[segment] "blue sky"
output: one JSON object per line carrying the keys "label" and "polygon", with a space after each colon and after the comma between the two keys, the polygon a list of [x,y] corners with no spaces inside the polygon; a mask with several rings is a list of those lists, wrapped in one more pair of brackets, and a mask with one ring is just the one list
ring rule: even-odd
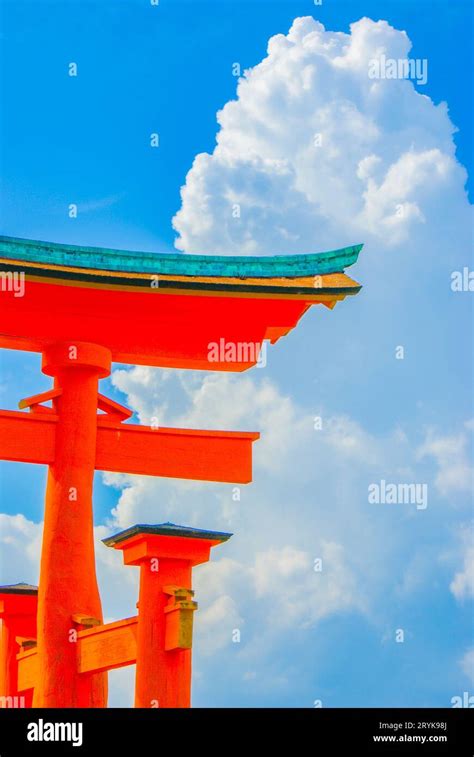
{"label": "blue sky", "polygon": [[[257,429],[268,439],[256,453],[254,484],[243,490],[240,506],[233,505],[229,486],[182,488],[176,482],[128,481],[123,491],[97,475],[94,506],[100,536],[135,521],[172,520],[236,533],[200,576],[202,624],[196,640],[194,704],[216,706],[310,706],[319,698],[325,706],[449,706],[451,698],[474,686],[468,674],[473,658],[469,532],[472,510],[472,293],[451,291],[451,272],[471,266],[472,230],[464,188],[472,193],[472,10],[468,2],[290,2],[166,2],[154,8],[146,2],[21,2],[2,2],[1,233],[28,238],[131,249],[172,251],[177,234],[171,220],[181,208],[180,235],[205,254],[226,232],[238,251],[238,232],[233,238],[216,210],[220,191],[253,186],[254,176],[237,154],[228,164],[217,155],[193,174],[202,177],[209,195],[210,233],[201,231],[193,215],[193,196],[181,203],[180,190],[197,154],[214,152],[217,131],[216,112],[236,96],[235,61],[244,69],[259,65],[274,34],[287,34],[295,18],[313,16],[330,32],[349,33],[349,25],[365,16],[406,32],[413,45],[410,56],[429,60],[428,84],[399,83],[369,112],[339,71],[320,66],[316,83],[293,115],[289,99],[283,112],[305,128],[313,95],[319,110],[333,98],[353,103],[379,130],[370,146],[348,122],[337,156],[305,171],[278,112],[280,66],[267,81],[275,100],[262,103],[262,121],[272,137],[258,135],[258,106],[254,124],[230,113],[224,130],[232,153],[237,138],[258,160],[287,158],[309,205],[301,209],[301,238],[291,243],[290,252],[326,249],[348,243],[366,242],[358,264],[350,273],[365,286],[359,296],[329,311],[312,309],[294,332],[270,350],[267,368],[214,385],[212,375],[188,377],[120,368],[101,390],[130,405],[143,423],[156,408],[171,422]],[[0,562],[2,583],[36,579],[45,469],[4,463],[0,464],[5,558]],[[353,144],[359,158],[377,150],[385,172],[400,159],[412,188],[399,200],[408,203],[404,222],[395,231],[386,212],[387,195],[397,197],[389,179],[355,220],[362,198],[350,169]],[[20,398],[48,388],[38,356],[4,351],[1,356],[1,406],[12,409]],[[380,479],[427,482],[430,506],[421,512],[408,505],[367,507],[367,484]],[[135,584],[120,585],[123,568],[98,555],[103,602],[109,617],[122,617],[133,607]],[[265,163],[269,192],[258,230],[269,242],[257,241],[258,252],[275,253],[274,228],[292,223],[291,212],[275,200],[281,187]],[[323,552],[331,570],[316,589],[306,567]],[[113,704],[129,702],[130,680],[116,675]],[[328,423],[322,438],[311,426],[319,413]],[[241,645],[230,643],[228,629],[243,627]],[[408,101],[406,135],[395,122]],[[234,391],[237,409],[228,417],[225,400]],[[333,181],[349,189],[338,204]],[[159,132],[160,148],[149,148],[150,133]],[[392,641],[397,627],[406,630],[404,643]],[[424,154],[412,169],[402,157]],[[78,203],[78,218],[68,218],[69,203]],[[69,62],[78,64],[78,77],[67,76]],[[388,46],[403,44],[384,29]],[[403,361],[393,357],[399,344],[406,350]],[[447,101],[449,120],[436,106]],[[368,27],[367,45],[378,32]]]}
{"label": "blue sky", "polygon": [[[16,117],[5,118],[2,129],[2,173],[5,195],[2,224],[8,233],[69,242],[155,250],[172,249],[174,236],[169,220],[180,207],[179,189],[195,155],[214,147],[216,130],[215,112],[234,96],[236,83],[231,64],[238,60],[244,70],[262,60],[269,36],[287,31],[295,17],[313,14],[330,29],[347,31],[350,23],[365,15],[387,20],[395,27],[408,30],[413,43],[413,56],[430,59],[428,94],[437,102],[448,99],[451,118],[460,131],[456,136],[459,160],[466,166],[472,159],[472,109],[467,95],[472,87],[472,57],[468,16],[469,2],[340,2],[325,2],[319,7],[310,2],[167,2],[153,8],[144,0],[121,2],[2,2],[5,32],[3,43],[3,109]],[[106,204],[90,210],[71,225],[64,210],[72,202]],[[149,133],[158,131],[163,149],[149,151]],[[70,60],[80,65],[79,77],[72,80],[65,75]]]}

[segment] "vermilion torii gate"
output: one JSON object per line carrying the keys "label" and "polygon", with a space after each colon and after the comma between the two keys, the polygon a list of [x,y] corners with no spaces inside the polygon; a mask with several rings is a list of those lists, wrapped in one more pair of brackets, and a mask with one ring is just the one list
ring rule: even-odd
{"label": "vermilion torii gate", "polygon": [[[6,697],[33,690],[33,707],[106,707],[107,698],[106,670],[137,662],[136,706],[189,706],[192,615],[191,567],[208,559],[210,548],[230,536],[165,524],[158,526],[137,526],[105,541],[108,546],[123,550],[125,563],[141,565],[139,617],[104,625],[96,577],[93,535],[92,487],[95,470],[234,483],[251,482],[251,448],[259,433],[155,428],[126,423],[132,412],[98,392],[99,380],[109,375],[112,361],[168,367],[241,371],[256,364],[263,341],[275,342],[290,331],[313,303],[330,307],[361,288],[343,272],[345,267],[356,261],[361,245],[321,254],[256,258],[143,254],[30,241],[0,237],[1,312],[0,317],[0,347],[41,352],[43,372],[54,379],[51,390],[19,401],[20,411],[0,411],[0,459],[48,465],[40,578],[37,600],[24,590],[0,586],[0,610],[3,632],[0,684]],[[24,615],[29,639],[10,631]],[[224,345],[224,349],[211,353],[214,345]]]}

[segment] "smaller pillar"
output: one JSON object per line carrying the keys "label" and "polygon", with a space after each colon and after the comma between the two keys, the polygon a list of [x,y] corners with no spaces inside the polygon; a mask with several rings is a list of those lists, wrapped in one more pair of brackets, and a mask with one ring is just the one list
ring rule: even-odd
{"label": "smaller pillar", "polygon": [[20,650],[20,644],[30,640],[36,641],[37,635],[36,619],[37,613],[37,599],[38,587],[23,583],[19,583],[14,585],[0,586],[0,617],[1,621],[0,640],[0,707],[31,707],[32,703],[33,690],[20,693],[18,689],[18,668],[17,655]]}
{"label": "smaller pillar", "polygon": [[166,523],[157,525],[136,525],[104,540],[106,545],[123,551],[125,565],[140,565],[140,584],[138,608],[137,655],[136,672],[135,707],[152,708],[156,707],[175,708],[190,708],[191,686],[191,657],[193,616],[198,604],[193,600],[192,581],[192,566],[209,561],[211,547],[228,540],[232,534],[208,531]]}

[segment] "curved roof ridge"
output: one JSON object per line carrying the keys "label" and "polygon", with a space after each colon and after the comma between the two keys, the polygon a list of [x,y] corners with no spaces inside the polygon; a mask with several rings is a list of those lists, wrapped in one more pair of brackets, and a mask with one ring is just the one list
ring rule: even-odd
{"label": "curved roof ridge", "polygon": [[356,262],[363,245],[359,244],[325,252],[268,256],[233,256],[169,253],[142,252],[83,246],[18,238],[7,236],[0,236],[0,258],[12,260],[36,262],[54,265],[66,264],[78,267],[113,271],[136,272],[155,274],[171,274],[193,276],[199,275],[233,277],[298,277],[341,272]]}

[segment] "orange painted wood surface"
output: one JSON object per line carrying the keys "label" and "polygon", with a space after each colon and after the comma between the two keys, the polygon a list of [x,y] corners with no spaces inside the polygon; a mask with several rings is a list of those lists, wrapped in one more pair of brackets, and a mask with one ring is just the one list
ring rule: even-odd
{"label": "orange painted wood surface", "polygon": [[18,691],[23,692],[33,688],[37,682],[38,672],[38,662],[37,649],[36,648],[17,654],[18,667]]}
{"label": "orange painted wood surface", "polygon": [[137,652],[135,696],[135,707],[146,708],[188,708],[191,703],[191,674],[193,613],[197,606],[192,597],[192,566],[208,561],[212,547],[228,539],[230,534],[200,531],[167,523],[154,526],[138,525],[105,540],[106,544],[124,552],[124,564],[140,566],[140,584],[138,608]]}
{"label": "orange painted wood surface", "polygon": [[[22,690],[18,683],[18,666],[17,655],[20,649],[19,639],[24,638],[36,639],[37,631],[37,594],[4,594],[0,592],[0,697],[16,697]],[[25,697],[25,706],[31,706],[31,690]]]}
{"label": "orange painted wood surface", "polygon": [[107,679],[104,673],[78,677],[74,632],[81,629],[73,620],[74,615],[79,614],[102,621],[102,611],[96,575],[93,524],[92,494],[96,448],[97,426],[98,382],[110,370],[110,351],[100,346],[75,342],[72,351],[70,342],[50,346],[43,354],[42,371],[55,379],[55,388],[61,389],[61,394],[53,403],[57,415],[54,460],[48,468],[38,599],[38,671],[33,698],[34,707],[105,707],[107,702]]}
{"label": "orange painted wood surface", "polygon": [[237,483],[249,483],[252,477],[252,442],[259,438],[259,433],[206,431],[144,427],[128,424],[113,426],[99,418],[96,460],[95,469],[117,472],[188,479]]}
{"label": "orange painted wood surface", "polygon": [[[107,416],[98,415],[95,469],[115,472],[236,483],[249,483],[252,476],[252,442],[259,438],[259,433],[247,432],[205,431],[164,428],[153,428],[131,424],[121,424]],[[21,462],[52,464],[54,460],[55,438],[58,416],[53,413],[32,413],[1,410],[0,415],[0,459]]]}
{"label": "orange painted wood surface", "polygon": [[10,461],[29,463],[51,464],[54,459],[55,439],[57,416],[53,414],[37,414],[26,412],[0,410],[0,459]]}
{"label": "orange painted wood surface", "polygon": [[135,616],[79,632],[77,646],[78,673],[88,673],[114,669],[136,663],[137,647],[137,637],[138,617]]}
{"label": "orange painted wood surface", "polygon": [[139,603],[139,619],[137,641],[137,657],[135,699],[135,707],[148,708],[160,708],[190,707],[191,695],[191,649],[175,649],[171,651],[166,651],[166,617],[165,610],[170,597],[164,592],[164,587],[171,584],[190,588],[192,580],[191,571],[191,562],[187,560],[165,559],[159,556],[159,571],[153,569],[153,563],[148,559],[141,563]]}
{"label": "orange painted wood surface", "polygon": [[[214,541],[206,539],[191,539],[180,536],[145,534],[134,535],[125,542],[117,544],[116,548],[123,551],[124,565],[140,565],[151,558],[155,557],[179,560],[185,560],[193,567],[209,560],[211,547],[218,545],[221,541]],[[174,583],[171,575],[168,585]],[[192,542],[192,551],[190,546]]]}
{"label": "orange painted wood surface", "polygon": [[[136,663],[138,617],[134,616],[115,622],[98,626],[93,628],[78,632],[76,645],[77,655],[77,672],[81,674],[96,673],[130,665]],[[38,673],[38,663],[37,648],[17,654],[18,670],[18,691],[23,692],[35,686]]]}
{"label": "orange painted wood surface", "polygon": [[[294,327],[311,303],[303,299],[261,296],[253,297],[234,297],[217,293],[213,295],[159,294],[75,286],[65,286],[28,280],[23,298],[3,297],[0,318],[0,347],[42,352],[48,344],[57,341],[71,341],[97,342],[106,346],[111,350],[114,362],[209,370],[242,371],[256,362],[209,362],[209,344],[223,338],[228,342],[261,344],[270,328],[273,337]],[[334,299],[332,295],[320,295],[321,301]]]}

